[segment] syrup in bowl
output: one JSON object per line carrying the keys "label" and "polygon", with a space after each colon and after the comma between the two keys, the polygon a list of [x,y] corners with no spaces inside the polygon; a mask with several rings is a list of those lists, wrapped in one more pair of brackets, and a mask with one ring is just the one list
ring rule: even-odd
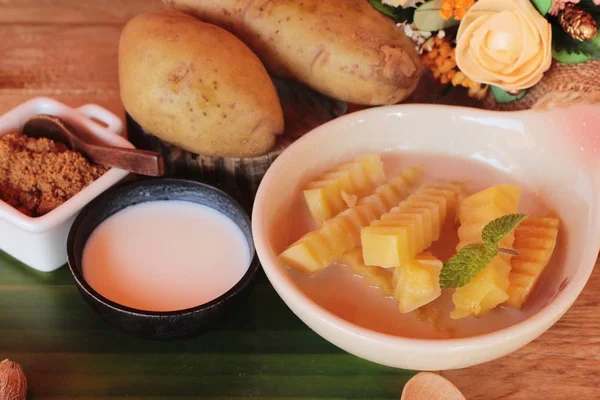
{"label": "syrup in bowl", "polygon": [[[473,317],[454,319],[448,317],[453,308],[452,290],[442,290],[442,294],[434,301],[410,313],[398,313],[398,301],[392,297],[384,297],[379,288],[371,286],[344,263],[335,262],[328,267],[311,274],[307,274],[286,265],[285,270],[297,287],[309,298],[324,309],[356,325],[379,332],[402,337],[425,339],[443,339],[472,337],[496,331],[523,321],[539,311],[545,302],[539,300],[549,298],[552,292],[546,289],[546,282],[553,279],[552,275],[560,271],[560,262],[563,257],[563,241],[559,238],[554,254],[531,296],[532,301],[519,310],[500,305],[481,318]],[[517,181],[503,171],[480,162],[441,154],[412,152],[381,154],[386,177],[393,177],[405,168],[412,166],[422,166],[426,174],[419,186],[442,181],[464,181],[470,194],[474,193],[494,185],[505,184],[518,184],[521,188],[519,211],[534,215],[546,215],[550,210],[534,188]],[[316,226],[300,190],[295,196],[288,215],[281,217],[289,222],[280,222],[281,251],[307,233],[314,230]],[[455,253],[458,240],[456,225],[447,220],[439,241],[433,243],[429,251],[440,260],[447,260]],[[306,176],[299,186],[299,190],[315,179],[315,176]]]}

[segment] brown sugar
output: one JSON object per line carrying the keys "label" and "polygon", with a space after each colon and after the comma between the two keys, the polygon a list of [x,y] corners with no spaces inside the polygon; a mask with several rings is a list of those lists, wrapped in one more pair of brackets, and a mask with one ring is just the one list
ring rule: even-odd
{"label": "brown sugar", "polygon": [[13,133],[0,136],[0,199],[6,202],[28,216],[39,217],[51,211],[72,197],[107,171],[107,168],[89,162],[81,153],[70,150],[63,144],[44,138],[33,138],[17,133]]}

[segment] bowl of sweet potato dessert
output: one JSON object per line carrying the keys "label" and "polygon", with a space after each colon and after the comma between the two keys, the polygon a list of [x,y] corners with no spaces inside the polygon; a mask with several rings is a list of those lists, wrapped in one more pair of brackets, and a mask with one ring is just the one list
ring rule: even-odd
{"label": "bowl of sweet potato dessert", "polygon": [[598,111],[584,106],[546,112],[527,111],[504,113],[454,107],[426,105],[399,105],[369,109],[341,117],[310,132],[286,149],[270,168],[260,185],[253,209],[253,233],[258,255],[270,282],[289,308],[318,334],[335,345],[361,358],[392,367],[422,370],[439,370],[461,368],[496,359],[520,348],[546,331],[566,312],[582,290],[596,262],[600,245],[600,161],[595,155],[600,149]]}

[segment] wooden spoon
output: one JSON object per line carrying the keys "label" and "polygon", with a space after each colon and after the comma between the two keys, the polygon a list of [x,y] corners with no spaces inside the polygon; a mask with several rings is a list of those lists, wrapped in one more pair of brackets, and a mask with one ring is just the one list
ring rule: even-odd
{"label": "wooden spoon", "polygon": [[401,400],[466,400],[460,391],[448,380],[440,375],[426,372],[422,372],[417,374],[406,383],[402,393]]}
{"label": "wooden spoon", "polygon": [[103,166],[119,168],[137,174],[149,176],[164,176],[164,162],[162,156],[156,152],[89,143],[74,129],[61,119],[55,116],[39,114],[31,117],[23,126],[22,133],[28,136],[37,138],[44,137],[64,144],[70,148],[85,155],[92,161]]}

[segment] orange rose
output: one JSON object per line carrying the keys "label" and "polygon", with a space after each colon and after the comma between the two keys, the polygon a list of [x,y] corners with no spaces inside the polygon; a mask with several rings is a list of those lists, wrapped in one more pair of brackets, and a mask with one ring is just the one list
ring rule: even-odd
{"label": "orange rose", "polygon": [[508,91],[517,91],[531,87],[540,81],[543,75],[550,67],[552,59],[551,48],[552,33],[550,24],[545,19],[528,0],[478,0],[467,12],[460,24],[457,36],[456,61],[460,70],[473,81],[494,85]]}

